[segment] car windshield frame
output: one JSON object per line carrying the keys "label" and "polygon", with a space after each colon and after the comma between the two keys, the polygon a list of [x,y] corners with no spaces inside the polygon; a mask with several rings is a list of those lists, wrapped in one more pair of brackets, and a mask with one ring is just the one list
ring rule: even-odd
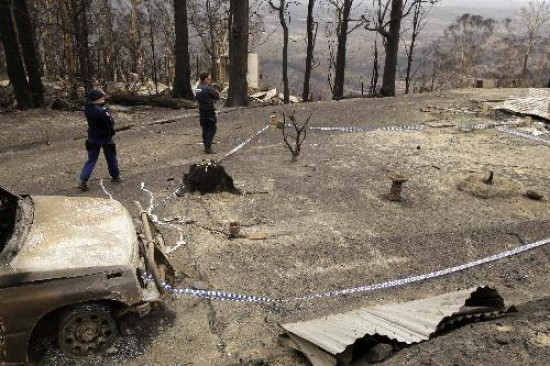
{"label": "car windshield frame", "polygon": [[4,270],[18,252],[23,242],[22,238],[27,234],[31,226],[33,215],[33,205],[32,200],[29,196],[24,198],[11,192],[0,186],[0,198],[1,202],[0,211],[0,222],[3,226],[2,229],[3,233],[0,233],[0,273]]}

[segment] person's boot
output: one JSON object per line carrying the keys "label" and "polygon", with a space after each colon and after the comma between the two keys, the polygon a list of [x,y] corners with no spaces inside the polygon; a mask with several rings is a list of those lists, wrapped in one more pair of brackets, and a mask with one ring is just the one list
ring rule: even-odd
{"label": "person's boot", "polygon": [[78,183],[77,188],[83,191],[88,191],[89,189],[87,182],[83,180],[79,180]]}
{"label": "person's boot", "polygon": [[112,178],[111,177],[111,182],[116,184],[120,184],[124,182],[124,179],[123,178],[119,176],[120,177]]}
{"label": "person's boot", "polygon": [[205,147],[204,152],[206,154],[214,154],[214,152],[211,147]]}

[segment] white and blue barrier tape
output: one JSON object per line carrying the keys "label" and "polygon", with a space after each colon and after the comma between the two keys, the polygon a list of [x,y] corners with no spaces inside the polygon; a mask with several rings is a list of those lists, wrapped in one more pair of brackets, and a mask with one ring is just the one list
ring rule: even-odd
{"label": "white and blue barrier tape", "polygon": [[548,145],[550,145],[550,140],[542,138],[541,137],[530,134],[525,133],[510,129],[506,127],[497,127],[496,129],[500,132],[508,134],[527,139],[541,143]]}
{"label": "white and blue barrier tape", "polygon": [[[544,246],[550,244],[550,238],[541,240],[512,249],[511,249],[464,264],[443,269],[423,274],[397,279],[375,284],[351,288],[315,293],[304,296],[286,299],[272,298],[261,296],[214,290],[200,290],[188,288],[179,288],[173,287],[165,283],[163,285],[164,289],[177,297],[184,296],[192,296],[212,300],[216,300],[264,304],[285,303],[307,300],[338,297],[371,292],[379,290],[394,288],[437,278],[456,273],[502,259],[513,256]],[[150,274],[143,277],[147,280],[152,281]]]}

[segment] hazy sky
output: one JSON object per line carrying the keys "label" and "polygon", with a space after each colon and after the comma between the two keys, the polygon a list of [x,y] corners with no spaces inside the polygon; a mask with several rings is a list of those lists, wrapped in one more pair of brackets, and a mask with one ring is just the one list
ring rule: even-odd
{"label": "hazy sky", "polygon": [[[486,7],[491,8],[518,8],[524,6],[531,1],[537,1],[535,0],[440,0],[440,6],[454,6],[459,7],[472,6],[478,8],[482,8]],[[299,2],[297,3],[307,4],[309,0],[293,0]],[[370,0],[362,0],[364,4],[370,3]],[[354,0],[354,4],[359,4],[361,0]],[[317,4],[321,0],[316,0]]]}
{"label": "hazy sky", "polygon": [[484,0],[480,1],[480,0],[475,1],[461,0],[441,0],[439,4],[446,5],[450,5],[457,6],[464,5],[464,3],[475,3],[481,7],[485,5],[492,5],[490,6],[502,5],[503,7],[507,7],[511,5],[524,4],[534,0]]}
{"label": "hazy sky", "polygon": [[527,6],[530,0],[442,0],[437,6],[442,8],[447,7],[468,8],[472,8],[499,9],[518,9]]}

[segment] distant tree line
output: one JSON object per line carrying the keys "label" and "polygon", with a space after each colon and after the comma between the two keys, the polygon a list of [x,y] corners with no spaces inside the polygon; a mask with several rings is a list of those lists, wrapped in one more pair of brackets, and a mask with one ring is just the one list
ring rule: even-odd
{"label": "distant tree line", "polygon": [[[77,99],[83,90],[120,83],[129,89],[132,84],[152,80],[156,87],[160,82],[171,87],[172,97],[194,99],[190,81],[196,78],[199,71],[208,70],[216,81],[222,71],[222,57],[229,62],[229,89],[227,105],[238,106],[248,104],[247,55],[258,43],[270,41],[265,31],[264,17],[270,12],[278,17],[283,34],[282,49],[281,77],[285,104],[289,102],[288,49],[288,25],[292,22],[290,8],[298,3],[294,0],[26,0],[0,0],[0,38],[3,50],[0,54],[0,75],[8,75],[20,109],[44,106],[44,80],[63,82],[70,98]],[[329,39],[327,82],[334,100],[344,96],[348,35],[360,28],[376,34],[372,55],[362,55],[366,59],[373,59],[369,93],[384,96],[395,96],[397,79],[405,80],[406,93],[419,89],[451,88],[469,86],[474,78],[492,77],[502,86],[544,84],[550,68],[548,64],[550,5],[547,0],[533,0],[519,14],[517,18],[500,22],[472,14],[464,14],[446,29],[441,39],[428,46],[418,44],[419,36],[429,19],[430,10],[439,0],[307,0],[307,20],[303,35],[307,42],[302,89],[302,100],[311,100],[310,83],[312,72],[319,64],[316,37],[321,22]],[[406,66],[399,65],[399,54],[404,51],[406,58]],[[410,21],[404,26],[403,19]]]}
{"label": "distant tree line", "polygon": [[[474,14],[463,14],[441,32],[442,36],[435,40],[428,41],[421,35],[430,21],[430,14],[434,7],[445,0],[310,0],[308,6],[305,30],[309,33],[306,40],[307,49],[305,68],[297,64],[301,59],[296,57],[283,63],[283,88],[299,94],[300,84],[294,77],[304,70],[303,101],[312,99],[308,83],[314,70],[316,85],[321,78],[320,70],[324,68],[322,57],[327,54],[327,83],[332,99],[340,99],[350,95],[357,95],[358,76],[361,76],[361,96],[363,92],[363,76],[368,85],[365,93],[381,96],[392,96],[396,94],[397,81],[403,82],[405,93],[428,90],[467,87],[474,85],[475,80],[484,78],[493,79],[497,86],[508,87],[548,86],[550,74],[549,60],[550,24],[549,1],[531,1],[518,11],[514,18],[499,21]],[[320,24],[325,30],[326,49],[321,51],[315,37]],[[355,32],[353,40],[364,47],[348,51],[347,45],[351,32]],[[288,10],[296,2],[292,1],[271,0],[275,5],[284,4]],[[291,10],[284,12],[287,29],[291,24]],[[317,7],[316,18],[312,20],[311,7]],[[345,78],[351,69],[353,78]],[[349,51],[355,58],[350,64]],[[280,5],[276,10],[281,19]],[[285,79],[292,84],[287,88]],[[294,27],[294,34],[301,32]],[[286,27],[281,25],[282,35]],[[291,70],[285,71],[286,63]],[[275,84],[271,77],[268,82]],[[347,82],[352,86],[344,87]]]}
{"label": "distant tree line", "polygon": [[466,87],[471,86],[473,80],[482,78],[493,79],[498,87],[547,87],[550,77],[550,2],[540,1],[530,1],[527,7],[521,9],[516,19],[506,19],[500,22],[475,14],[463,14],[445,30],[444,35],[424,50],[423,63],[418,70],[417,86],[431,90]]}
{"label": "distant tree line", "polygon": [[[118,82],[128,85],[150,79],[157,85],[161,82],[172,86],[173,96],[189,99],[194,99],[191,87],[191,80],[201,69],[210,70],[212,65],[203,61],[212,51],[190,37],[190,20],[199,16],[191,12],[196,5],[206,3],[210,9],[214,9],[216,0],[175,0],[171,2],[158,0],[0,0],[0,34],[4,57],[0,61],[0,74],[7,75],[13,88],[18,107],[22,109],[44,106],[44,93],[43,80],[64,81],[69,97],[75,99],[82,95],[81,91]],[[245,105],[247,101],[246,61],[248,45],[249,4],[248,0],[223,1],[224,6],[216,7],[216,11],[224,10],[223,17],[227,29],[224,41],[233,65],[243,65],[231,68],[231,97],[227,104]],[[195,48],[196,70],[192,71],[190,51]],[[210,26],[220,26],[219,22],[212,20]],[[200,34],[202,28],[196,27],[195,32]]]}

